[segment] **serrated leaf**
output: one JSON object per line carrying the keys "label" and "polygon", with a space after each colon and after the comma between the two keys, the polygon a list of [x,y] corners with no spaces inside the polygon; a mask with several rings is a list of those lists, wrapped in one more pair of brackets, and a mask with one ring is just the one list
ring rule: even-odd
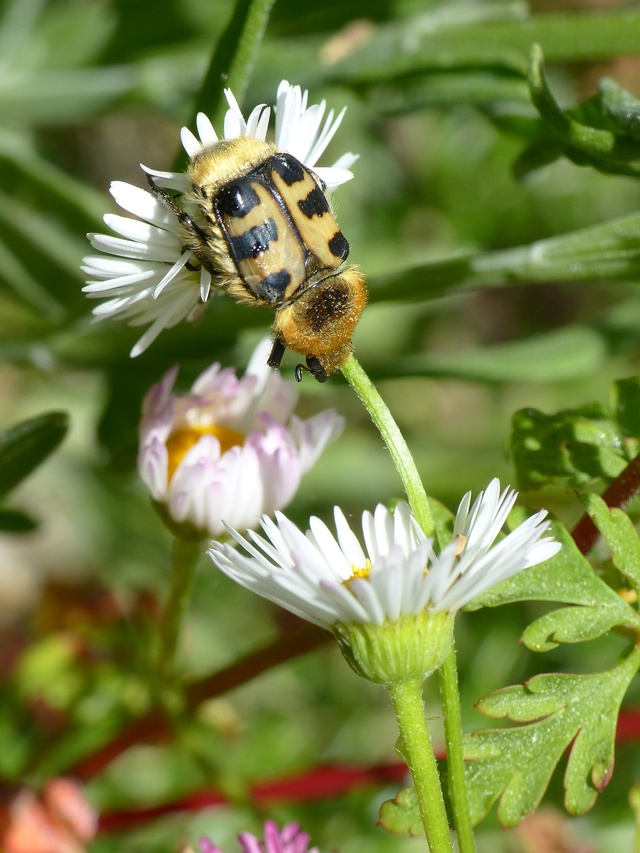
{"label": "serrated leaf", "polygon": [[[636,612],[618,596],[594,571],[592,566],[578,549],[570,534],[563,525],[553,520],[551,532],[562,545],[561,550],[550,560],[524,570],[512,578],[497,585],[473,601],[467,609],[477,609],[482,606],[496,606],[507,603],[526,600],[553,601],[596,608],[605,606],[617,607],[623,622]],[[523,517],[523,513],[513,512],[508,523],[515,524]]]}
{"label": "serrated leaf", "polygon": [[384,801],[380,809],[379,824],[392,833],[419,837],[424,835],[424,831],[415,789],[411,786],[400,790],[393,800]]}
{"label": "serrated leaf", "polygon": [[640,591],[640,540],[632,521],[623,510],[616,508],[609,509],[602,498],[594,494],[586,494],[581,497],[592,519],[612,552],[612,559],[616,567],[630,580],[636,591]]}
{"label": "serrated leaf", "polygon": [[[532,600],[562,602],[576,606],[558,609],[539,618],[525,629],[521,639],[527,647],[538,652],[548,651],[563,642],[576,643],[600,636],[616,626],[626,626],[640,631],[640,617],[635,609],[626,602],[597,575],[584,555],[580,552],[568,531],[556,521],[551,527],[555,538],[563,544],[560,552],[551,560],[522,571],[512,578],[498,585],[472,602],[468,609],[476,609],[481,606],[495,606],[516,601]],[[516,512],[510,518],[510,524],[520,515]]]}
{"label": "serrated leaf", "polygon": [[513,415],[510,451],[515,466],[520,487],[524,489],[538,488],[549,483],[560,484],[571,487],[581,487],[597,478],[613,479],[626,467],[630,460],[618,425],[611,417],[607,409],[599,404],[590,404],[579,408],[563,410],[549,415],[533,408],[520,410]]}
{"label": "serrated leaf", "polygon": [[630,627],[640,628],[640,622],[634,610],[627,605],[623,608],[618,607],[614,606],[600,605],[592,607],[584,606],[575,606],[557,609],[537,619],[526,628],[522,635],[522,641],[530,649],[537,652],[547,652],[562,643],[577,643],[593,639],[606,633],[617,625],[635,623]]}
{"label": "serrated leaf", "polygon": [[640,664],[640,650],[636,649],[620,666],[606,672],[589,675],[539,675],[523,686],[511,687],[488,696],[477,704],[480,711],[490,717],[505,717],[527,725],[477,732],[464,738],[469,802],[473,823],[479,822],[499,797],[498,818],[504,826],[514,826],[540,803],[556,765],[566,750],[571,748],[564,780],[566,809],[573,814],[582,814],[592,806],[600,790],[608,783],[613,766],[615,734],[618,711],[627,688]]}
{"label": "serrated leaf", "polygon": [[68,429],[69,421],[67,413],[60,411],[53,411],[22,422],[0,436],[0,497],[5,495],[27,476],[59,446]]}

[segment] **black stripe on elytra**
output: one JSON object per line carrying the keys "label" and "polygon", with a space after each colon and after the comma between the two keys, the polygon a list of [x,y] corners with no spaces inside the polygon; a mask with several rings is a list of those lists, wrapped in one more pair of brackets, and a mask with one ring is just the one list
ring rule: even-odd
{"label": "black stripe on elytra", "polygon": [[259,288],[260,293],[267,298],[269,302],[273,303],[282,302],[285,291],[291,281],[291,274],[284,269],[268,274],[260,283]]}
{"label": "black stripe on elytra", "polygon": [[292,186],[293,184],[303,180],[305,173],[304,167],[296,158],[291,155],[284,153],[279,153],[274,155],[266,162],[265,166],[272,169],[279,175],[288,186]]}
{"label": "black stripe on elytra", "polygon": [[305,199],[298,201],[298,205],[300,210],[306,218],[310,220],[315,216],[321,217],[323,214],[328,212],[330,208],[326,197],[320,187],[316,186],[308,194]]}
{"label": "black stripe on elytra", "polygon": [[278,240],[277,228],[273,218],[266,221],[247,230],[242,234],[237,236],[227,235],[232,256],[236,262],[257,257],[268,250],[271,242]]}
{"label": "black stripe on elytra", "polygon": [[328,248],[334,256],[345,260],[349,253],[349,243],[340,230],[338,230],[328,242]]}
{"label": "black stripe on elytra", "polygon": [[243,218],[260,203],[260,199],[249,181],[241,179],[228,184],[222,187],[217,194],[215,201],[215,205],[216,213],[220,216],[229,216],[235,218]]}

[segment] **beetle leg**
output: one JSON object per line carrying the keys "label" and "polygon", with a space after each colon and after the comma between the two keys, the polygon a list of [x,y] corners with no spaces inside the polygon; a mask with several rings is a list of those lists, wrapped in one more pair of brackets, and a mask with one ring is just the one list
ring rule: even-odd
{"label": "beetle leg", "polygon": [[275,369],[279,369],[283,357],[286,349],[285,345],[281,338],[277,337],[274,340],[272,349],[267,361],[267,365]]}
{"label": "beetle leg", "polygon": [[191,243],[186,248],[191,250],[199,262],[215,279],[220,272],[213,267],[206,253],[208,242],[207,237],[199,226],[192,220],[191,216],[182,209],[171,194],[157,185],[149,174],[146,174],[147,180],[154,196],[175,215],[180,224],[191,237]]}

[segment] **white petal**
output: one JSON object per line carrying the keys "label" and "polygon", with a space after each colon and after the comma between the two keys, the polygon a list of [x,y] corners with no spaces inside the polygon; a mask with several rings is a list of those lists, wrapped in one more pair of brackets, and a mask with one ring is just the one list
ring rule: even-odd
{"label": "white petal", "polygon": [[351,529],[342,511],[339,507],[334,507],[334,517],[338,541],[341,549],[348,562],[352,566],[352,571],[356,569],[365,569],[367,561],[361,546],[357,538]]}
{"label": "white petal", "polygon": [[189,157],[192,158],[202,149],[202,145],[195,135],[191,131],[188,127],[183,127],[181,130],[181,141],[184,148]]}
{"label": "white petal", "polygon": [[202,146],[207,147],[216,143],[219,141],[217,134],[208,116],[201,112],[198,112],[196,119],[196,125]]}

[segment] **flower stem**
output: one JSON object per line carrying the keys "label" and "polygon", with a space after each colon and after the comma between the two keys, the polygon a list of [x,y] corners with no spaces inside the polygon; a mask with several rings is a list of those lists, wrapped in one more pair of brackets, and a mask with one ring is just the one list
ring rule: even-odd
{"label": "flower stem", "polygon": [[197,540],[191,540],[175,537],[172,555],[172,570],[171,589],[165,607],[160,627],[159,671],[161,682],[165,682],[171,677],[173,673],[178,637],[183,616],[191,594],[197,563],[201,553],[201,542]]}
{"label": "flower stem", "polygon": [[425,718],[422,696],[422,684],[420,678],[397,682],[387,685],[394,708],[401,737],[401,752],[411,773],[430,853],[451,853],[452,848],[451,838],[437,765],[429,731]]}
{"label": "flower stem", "polygon": [[445,727],[449,793],[453,814],[453,820],[460,853],[475,853],[475,843],[470,819],[464,772],[464,760],[462,746],[462,725],[455,650],[454,644],[439,671],[440,687]]}
{"label": "flower stem", "polygon": [[208,113],[215,127],[222,127],[226,104],[223,94],[223,87],[231,88],[238,102],[242,103],[263,37],[274,0],[238,0],[229,23],[218,42],[200,90],[195,110]]}
{"label": "flower stem", "polygon": [[387,446],[403,484],[413,514],[427,536],[434,533],[434,524],[425,490],[408,446],[389,410],[375,387],[352,354],[341,371],[364,405],[382,436]]}

